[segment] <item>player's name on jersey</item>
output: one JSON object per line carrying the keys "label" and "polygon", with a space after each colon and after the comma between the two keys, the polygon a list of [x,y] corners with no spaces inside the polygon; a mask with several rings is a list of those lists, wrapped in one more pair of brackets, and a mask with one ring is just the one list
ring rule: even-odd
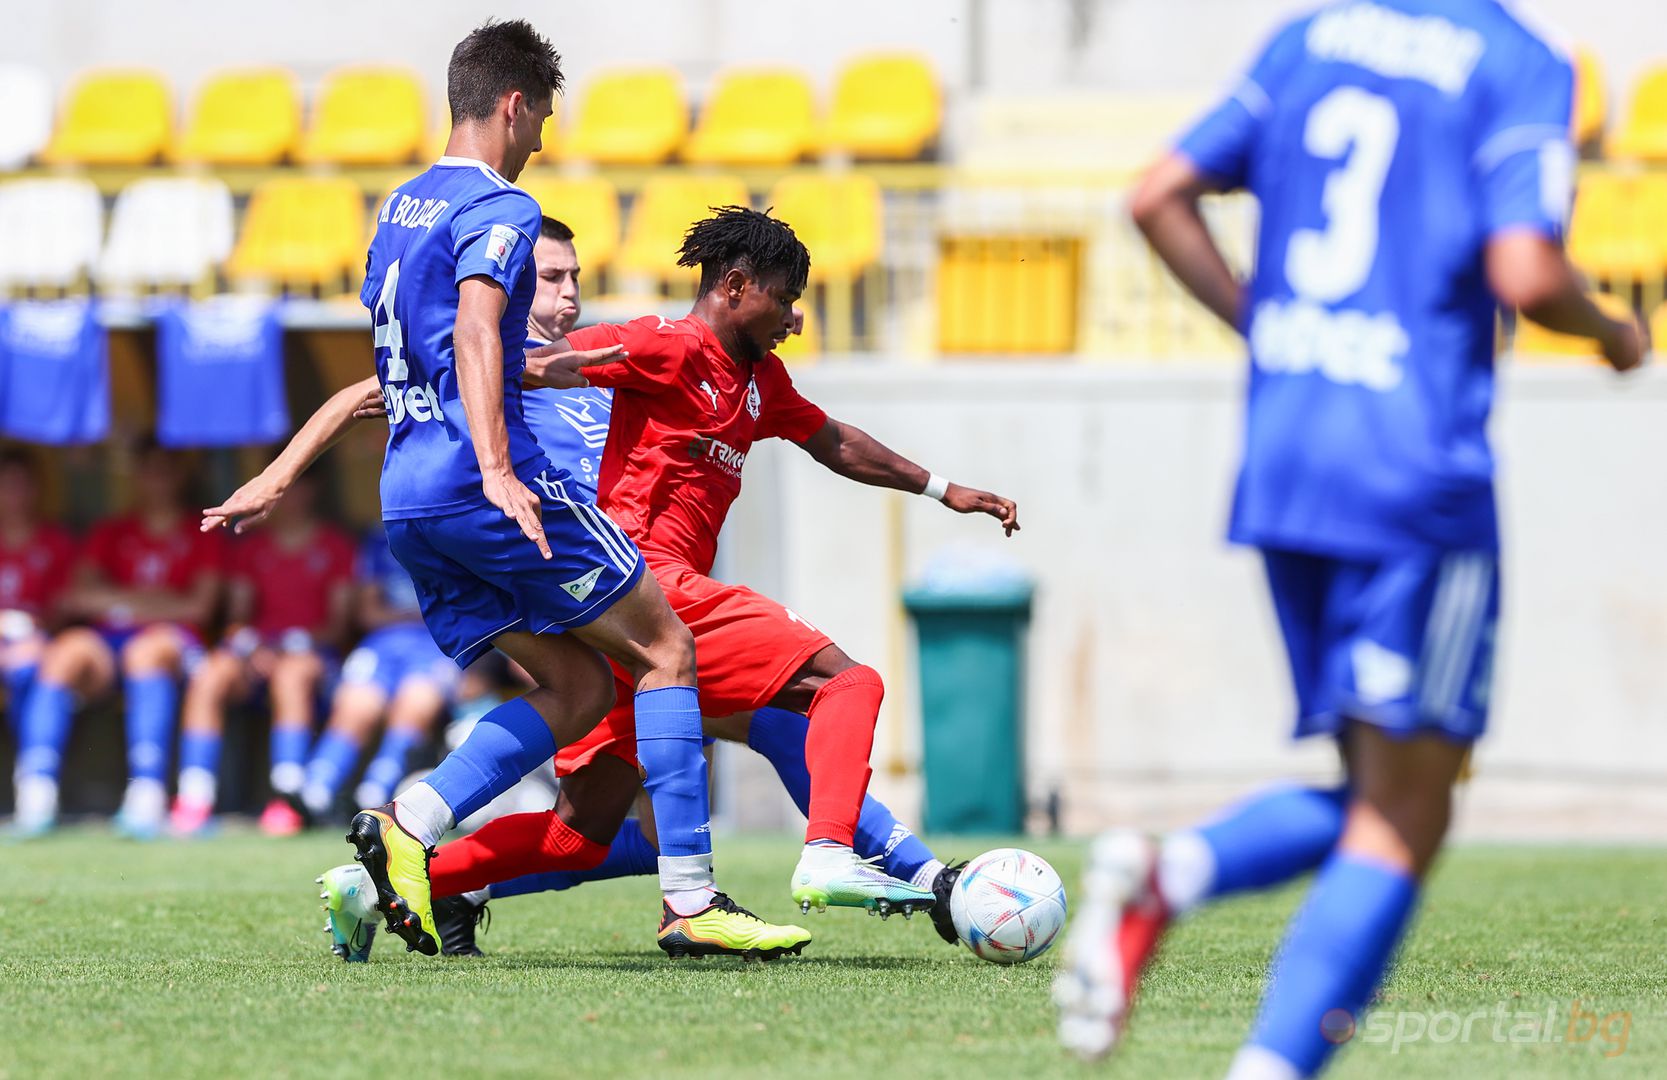
{"label": "player's name on jersey", "polygon": [[1407,78],[1425,82],[1454,98],[1462,93],[1486,46],[1483,37],[1474,30],[1435,15],[1414,16],[1367,2],[1339,7],[1316,17],[1309,27],[1304,41],[1308,52],[1317,59],[1354,64],[1390,78]]}
{"label": "player's name on jersey", "polygon": [[379,216],[379,222],[411,228],[430,228],[449,205],[449,200],[432,198],[417,198],[396,192],[385,203]]}
{"label": "player's name on jersey", "polygon": [[1250,331],[1251,354],[1258,369],[1271,374],[1304,374],[1315,371],[1332,382],[1383,392],[1394,390],[1402,381],[1405,372],[1399,360],[1409,349],[1410,339],[1402,324],[1391,311],[1372,314],[1356,310],[1332,310],[1305,300],[1269,301],[1256,305]]}

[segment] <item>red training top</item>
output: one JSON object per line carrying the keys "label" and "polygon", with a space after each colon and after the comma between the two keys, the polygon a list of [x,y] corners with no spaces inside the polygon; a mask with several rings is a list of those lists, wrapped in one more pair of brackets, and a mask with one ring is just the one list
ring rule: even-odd
{"label": "red training top", "polygon": [[329,627],[331,593],[352,580],[356,555],[355,546],[346,534],[331,525],[319,524],[308,541],[296,547],[286,547],[273,531],[257,531],[236,545],[232,560],[231,577],[250,583],[254,593],[254,613],[250,624],[267,642],[274,642],[288,630],[302,630],[316,636]]}
{"label": "red training top", "polygon": [[691,315],[675,322],[653,315],[620,325],[598,325],[569,333],[572,348],[583,351],[623,343],[629,357],[582,370],[592,385],[616,388],[599,486],[599,506],[628,533],[646,555],[668,557],[704,575],[711,572],[718,536],[730,506],[741,491],[741,470],[754,442],[776,436],[802,444],[826,424],[827,414],[798,394],[782,362],[772,353],[753,366],[732,360],[705,322]]}
{"label": "red training top", "polygon": [[59,595],[68,584],[75,557],[75,542],[67,531],[54,525],[42,524],[19,546],[11,549],[0,542],[0,611],[17,610],[26,612],[38,619],[47,615]]}
{"label": "red training top", "polygon": [[226,543],[220,531],[202,533],[194,516],[182,513],[174,529],[159,536],[148,532],[140,518],[132,514],[107,521],[94,528],[83,551],[83,562],[98,569],[109,583],[119,588],[164,590],[177,593],[189,592],[202,577],[222,574],[226,564]]}

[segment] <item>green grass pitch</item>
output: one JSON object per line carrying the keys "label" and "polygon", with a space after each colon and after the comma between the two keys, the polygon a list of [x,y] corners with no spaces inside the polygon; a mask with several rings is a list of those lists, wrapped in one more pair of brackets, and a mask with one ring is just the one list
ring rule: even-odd
{"label": "green grass pitch", "polygon": [[[653,945],[656,892],[650,879],[592,885],[561,895],[518,898],[495,904],[484,960],[429,960],[382,946],[371,965],[344,966],[328,954],[312,878],[348,850],[333,834],[280,842],[237,831],[206,842],[136,846],[89,827],[0,852],[0,1077],[208,1076],[314,1076],[835,1077],[1095,1076],[1183,1078],[1221,1075],[1253,1014],[1266,961],[1299,894],[1292,889],[1214,907],[1179,927],[1149,978],[1126,1048],[1111,1065],[1089,1070],[1056,1050],[1046,991],[1054,955],[1015,969],[991,966],[940,942],[925,919],[886,921],[843,910],[805,919],[817,938],[803,958],[764,965],[717,960],[668,962]],[[1336,1077],[1638,1077],[1667,1075],[1667,850],[1476,846],[1455,851],[1442,867],[1383,1002],[1380,1033],[1426,1036],[1355,1043],[1342,1055]],[[785,883],[797,848],[789,838],[722,838],[719,849],[721,879],[740,901],[777,920],[794,916]],[[1075,885],[1082,846],[1028,841]],[[987,845],[945,842],[940,850],[969,855]],[[1459,1020],[1483,1012],[1464,1040]]]}

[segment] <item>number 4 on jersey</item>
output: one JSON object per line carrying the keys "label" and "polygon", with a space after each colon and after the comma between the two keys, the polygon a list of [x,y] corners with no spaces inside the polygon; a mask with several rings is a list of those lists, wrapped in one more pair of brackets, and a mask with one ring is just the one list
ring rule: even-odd
{"label": "number 4 on jersey", "polygon": [[408,377],[408,365],[405,357],[403,329],[393,310],[399,279],[399,260],[394,260],[387,268],[382,286],[375,305],[374,316],[376,323],[373,343],[376,348],[385,348],[389,350],[387,365],[387,382],[404,382]]}

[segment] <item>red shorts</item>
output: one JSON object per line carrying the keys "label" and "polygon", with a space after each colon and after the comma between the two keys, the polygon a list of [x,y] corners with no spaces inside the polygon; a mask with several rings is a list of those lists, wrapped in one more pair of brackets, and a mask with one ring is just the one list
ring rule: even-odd
{"label": "red shorts", "polygon": [[[818,652],[833,641],[785,607],[745,587],[720,583],[675,562],[649,565],[677,616],[687,625],[695,638],[700,701],[703,716],[721,717],[766,706],[798,670]],[[568,775],[604,752],[637,765],[632,681],[615,665],[617,705],[587,737],[560,750],[555,760],[557,775]]]}

